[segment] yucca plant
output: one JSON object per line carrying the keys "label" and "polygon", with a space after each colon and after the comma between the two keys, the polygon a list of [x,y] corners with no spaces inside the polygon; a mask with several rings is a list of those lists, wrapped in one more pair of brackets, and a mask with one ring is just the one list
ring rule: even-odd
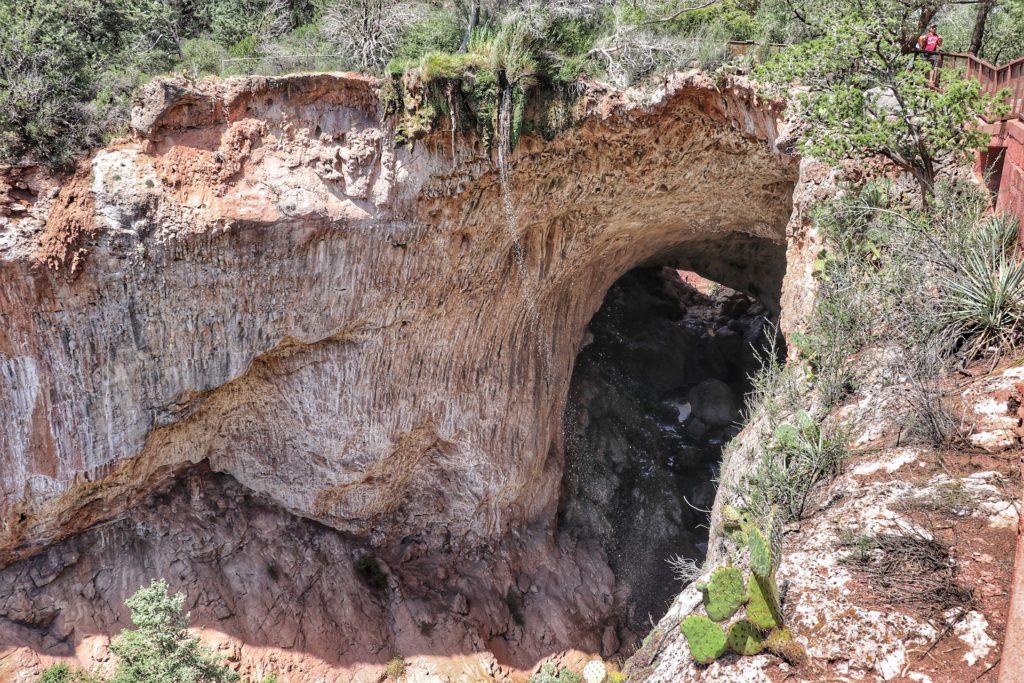
{"label": "yucca plant", "polygon": [[949,335],[967,360],[976,358],[992,347],[998,352],[1017,346],[1024,331],[1024,263],[1016,258],[1017,224],[1014,220],[999,217],[989,221],[979,232],[974,248],[966,252],[956,270],[942,279],[940,294],[940,315]]}

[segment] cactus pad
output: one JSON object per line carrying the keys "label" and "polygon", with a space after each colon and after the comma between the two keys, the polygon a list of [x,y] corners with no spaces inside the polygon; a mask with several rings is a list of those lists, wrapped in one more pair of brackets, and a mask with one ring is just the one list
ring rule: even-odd
{"label": "cactus pad", "polygon": [[791,633],[787,628],[772,630],[764,644],[764,648],[773,653],[781,657],[791,664],[798,665],[805,663],[808,658],[806,651],[801,644],[793,639]]}
{"label": "cactus pad", "polygon": [[697,662],[703,664],[710,664],[725,652],[726,646],[726,635],[722,627],[703,615],[692,615],[685,618],[679,626],[686,639],[692,655]]}
{"label": "cactus pad", "polygon": [[708,615],[713,621],[723,621],[731,617],[748,599],[747,589],[744,583],[742,574],[734,567],[720,567],[713,572],[708,584],[700,584],[696,587],[702,592],[704,605]]}
{"label": "cactus pad", "polygon": [[583,679],[589,683],[602,683],[606,680],[607,674],[606,668],[603,662],[599,659],[595,659],[588,663],[583,670]]}
{"label": "cactus pad", "polygon": [[760,631],[749,620],[743,619],[732,624],[729,628],[727,638],[728,648],[739,655],[748,656],[755,655],[764,648],[764,638]]}
{"label": "cactus pad", "polygon": [[779,608],[778,593],[774,580],[771,576],[763,578],[755,574],[750,577],[748,584],[748,589],[750,600],[747,607],[746,616],[759,629],[766,631],[776,628],[781,625],[782,619]]}
{"label": "cactus pad", "polygon": [[758,576],[764,578],[770,576],[773,571],[772,554],[770,545],[764,535],[758,528],[755,527],[748,530],[748,542],[750,553],[750,558],[752,571]]}

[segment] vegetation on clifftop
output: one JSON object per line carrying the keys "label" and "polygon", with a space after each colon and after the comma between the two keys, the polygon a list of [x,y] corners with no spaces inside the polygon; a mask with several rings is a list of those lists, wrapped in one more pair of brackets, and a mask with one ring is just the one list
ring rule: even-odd
{"label": "vegetation on clifftop", "polygon": [[[716,0],[694,3],[682,0],[256,0],[6,0],[0,3],[0,163],[37,160],[55,169],[67,168],[80,152],[126,131],[132,92],[154,75],[180,73],[193,76],[328,70],[355,70],[383,75],[416,70],[428,81],[454,83],[479,105],[474,115],[483,129],[507,77],[515,111],[522,111],[524,95],[534,81],[568,85],[583,74],[624,87],[672,70],[696,66],[709,70],[727,62],[727,40],[797,43],[835,39],[835,17],[862,16],[887,17],[892,29],[884,35],[896,49],[905,47],[927,21],[938,18],[949,38],[944,47],[963,50],[975,44],[984,57],[1006,60],[1024,53],[1024,0],[982,3],[974,15],[960,3],[917,0],[872,0],[871,6],[851,0]],[[828,73],[841,75],[843,64],[832,64]],[[858,46],[857,37],[839,46]],[[745,68],[745,59],[727,69]],[[847,97],[836,102],[856,105]]]}

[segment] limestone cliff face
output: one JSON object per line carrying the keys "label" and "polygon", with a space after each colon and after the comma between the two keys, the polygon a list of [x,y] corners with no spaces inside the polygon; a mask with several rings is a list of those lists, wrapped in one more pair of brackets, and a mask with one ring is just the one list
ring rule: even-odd
{"label": "limestone cliff face", "polygon": [[[509,170],[507,199],[488,155],[467,138],[449,148],[447,135],[397,148],[370,81],[335,75],[177,85],[158,83],[146,94],[162,108],[137,111],[140,140],[105,150],[55,199],[36,254],[27,253],[46,211],[7,222],[2,272],[2,435],[3,547],[9,560],[37,544],[86,525],[159,470],[203,460],[295,511],[347,530],[396,537],[442,529],[456,536],[491,536],[550,513],[558,481],[558,427],[570,369],[585,326],[612,282],[631,267],[653,259],[674,260],[743,289],[774,297],[782,265],[768,245],[782,244],[798,167],[773,149],[775,115],[752,105],[743,90],[719,91],[697,79],[673,81],[655,104],[629,106],[619,94],[597,92],[587,103],[595,112],[550,144],[526,138]],[[75,237],[74,222],[87,225],[88,238],[66,248],[77,260],[62,259],[54,247]]]}
{"label": "limestone cliff face", "polygon": [[502,173],[474,134],[442,129],[410,145],[396,144],[396,117],[385,115],[375,80],[345,75],[261,77],[194,83],[158,81],[148,87],[133,117],[135,137],[99,152],[60,188],[31,169],[8,169],[0,190],[6,202],[0,219],[0,567],[127,511],[176,472],[203,461],[257,496],[383,550],[419,538],[466,548],[549,523],[556,512],[563,462],[561,422],[571,371],[585,328],[612,282],[636,265],[672,263],[756,296],[777,312],[798,161],[776,148],[778,113],[739,82],[719,88],[703,75],[675,76],[650,100],[589,85],[577,101],[573,126],[550,141],[525,135]]}

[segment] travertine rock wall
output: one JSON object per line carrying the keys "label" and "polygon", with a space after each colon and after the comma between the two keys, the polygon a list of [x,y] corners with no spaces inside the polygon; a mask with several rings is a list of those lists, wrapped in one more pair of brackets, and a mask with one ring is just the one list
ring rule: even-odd
{"label": "travertine rock wall", "polygon": [[[783,241],[797,165],[774,149],[775,113],[753,105],[743,88],[719,90],[697,76],[672,80],[654,104],[629,104],[622,94],[594,89],[581,104],[581,123],[552,142],[524,139],[508,172],[509,222],[496,169],[471,137],[458,138],[454,159],[445,132],[407,148],[397,147],[369,79],[325,75],[188,84],[156,83],[136,116],[140,139],[104,150],[48,205],[42,199],[22,219],[6,218],[0,294],[0,386],[4,557],[8,560],[108,514],[158,470],[204,461],[297,512],[346,530],[391,539],[440,529],[457,537],[491,537],[550,514],[559,482],[559,421],[571,365],[584,327],[610,284],[628,268],[653,259],[679,261],[746,291],[776,287],[782,265],[758,247]],[[525,255],[521,270],[513,255],[519,242]]]}
{"label": "travertine rock wall", "polygon": [[[674,76],[651,100],[589,84],[576,104],[575,125],[551,141],[524,136],[503,175],[474,134],[441,130],[407,147],[395,144],[395,116],[385,117],[374,80],[343,74],[200,82],[157,81],[149,86],[133,118],[137,134],[94,155],[62,187],[32,169],[7,169],[0,189],[0,455],[0,568],[102,522],[120,517],[177,473],[203,461],[261,500],[326,525],[386,554],[411,541],[466,549],[503,544],[524,529],[544,529],[556,511],[563,464],[561,423],[570,374],[584,329],[612,282],[638,264],[668,264],[692,270],[754,295],[777,312],[786,264],[782,257],[800,165],[776,147],[778,112],[737,81],[720,88],[699,73]],[[565,604],[561,619],[605,619],[612,605],[586,608]],[[548,636],[543,646],[553,651],[579,635],[561,631]],[[581,561],[605,587],[599,554]]]}

